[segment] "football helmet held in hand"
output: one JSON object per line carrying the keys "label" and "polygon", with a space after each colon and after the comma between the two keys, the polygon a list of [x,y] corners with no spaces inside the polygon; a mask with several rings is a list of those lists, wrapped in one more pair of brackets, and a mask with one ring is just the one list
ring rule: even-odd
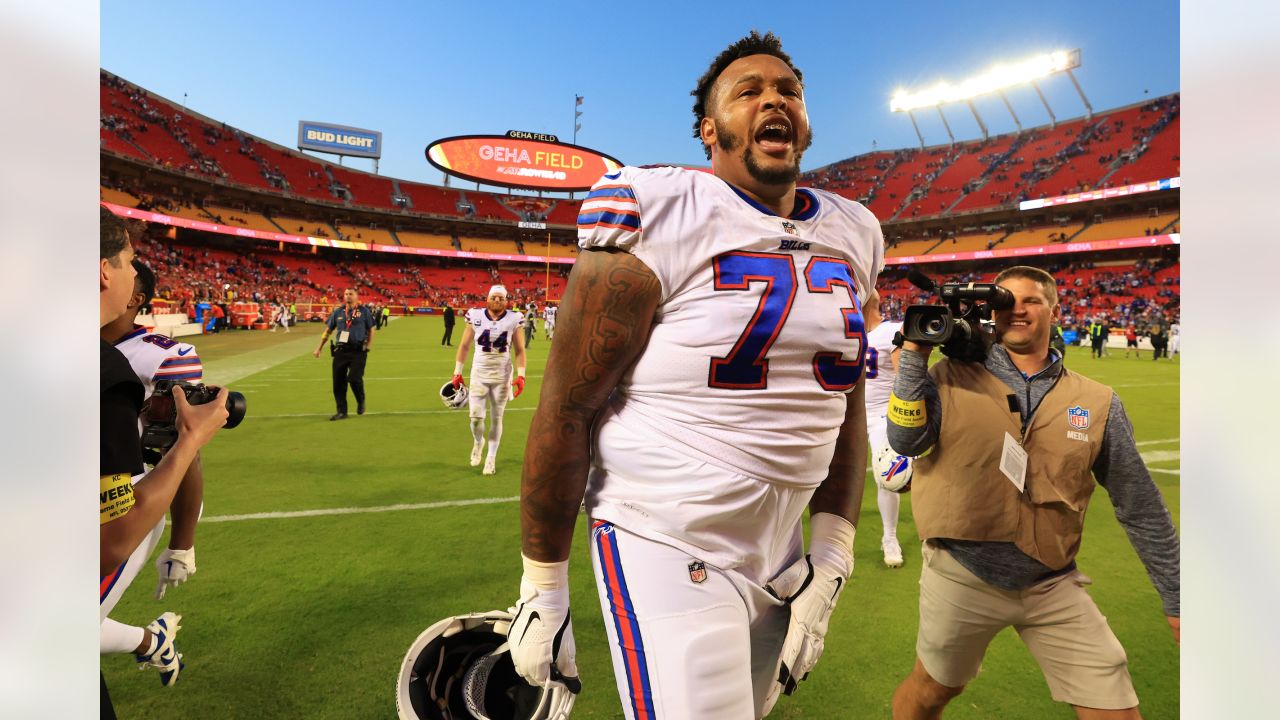
{"label": "football helmet held in hand", "polygon": [[454,409],[459,409],[466,405],[469,397],[469,391],[465,385],[460,385],[456,386],[451,382],[446,382],[440,389],[439,394],[443,403],[447,408]]}
{"label": "football helmet held in hand", "polygon": [[872,460],[874,476],[877,483],[886,490],[898,493],[909,492],[914,468],[913,458],[899,454],[886,444],[876,450]]}
{"label": "football helmet held in hand", "polygon": [[541,687],[530,685],[516,673],[511,657],[507,634],[514,618],[510,612],[496,610],[446,618],[434,624],[419,635],[406,654],[399,673],[396,701],[400,720],[563,720],[569,717],[576,696],[563,683],[551,681]]}
{"label": "football helmet held in hand", "polygon": [[527,578],[522,578],[520,599],[514,611],[511,629],[511,654],[517,672],[530,684],[539,685],[549,682],[562,682],[574,692],[580,691],[581,686],[576,665],[576,649],[569,606],[569,595],[567,587],[550,590],[539,588]]}

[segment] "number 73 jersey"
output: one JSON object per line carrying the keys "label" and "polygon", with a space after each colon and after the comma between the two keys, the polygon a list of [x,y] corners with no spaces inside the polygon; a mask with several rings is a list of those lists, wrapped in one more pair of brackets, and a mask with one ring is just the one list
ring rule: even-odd
{"label": "number 73 jersey", "polygon": [[798,189],[792,216],[781,218],[713,174],[668,167],[645,169],[626,167],[602,178],[584,200],[578,220],[580,248],[615,247],[629,251],[655,273],[663,294],[648,346],[623,380],[602,423],[619,422],[630,431],[656,435],[655,440],[730,471],[781,484],[813,488],[825,478],[845,411],[847,394],[861,379],[866,341],[860,305],[870,295],[883,262],[883,239],[877,219],[862,205],[820,190]]}

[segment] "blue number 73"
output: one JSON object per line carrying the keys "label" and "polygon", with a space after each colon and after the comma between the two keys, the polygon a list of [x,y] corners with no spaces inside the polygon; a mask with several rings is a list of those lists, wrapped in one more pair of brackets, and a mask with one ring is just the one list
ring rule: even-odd
{"label": "blue number 73", "polygon": [[[714,287],[717,291],[747,290],[752,283],[763,283],[765,287],[755,312],[729,353],[723,357],[712,357],[709,370],[709,386],[730,389],[762,389],[766,387],[769,366],[768,353],[790,314],[797,288],[796,270],[792,256],[773,253],[734,251],[713,259]],[[846,360],[841,352],[818,352],[812,357],[815,380],[826,390],[846,392],[855,386],[862,373],[865,332],[851,267],[845,259],[815,256],[810,260],[804,271],[807,292],[822,294],[833,293],[836,286],[845,288],[850,298],[850,307],[839,308],[844,317],[844,337],[855,341],[851,354],[854,360]]]}

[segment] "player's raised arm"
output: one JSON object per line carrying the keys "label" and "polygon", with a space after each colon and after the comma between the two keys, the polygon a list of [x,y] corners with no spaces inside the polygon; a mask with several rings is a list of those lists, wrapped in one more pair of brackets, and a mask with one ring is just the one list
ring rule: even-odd
{"label": "player's raised arm", "polygon": [[646,343],[661,293],[658,279],[642,262],[626,252],[595,249],[581,253],[571,275],[562,304],[566,317],[557,328],[562,340],[551,348],[538,407],[531,427],[524,462],[521,491],[522,551],[526,558],[541,562],[556,562],[568,559],[574,525],[586,484],[589,461],[589,439],[595,416]]}

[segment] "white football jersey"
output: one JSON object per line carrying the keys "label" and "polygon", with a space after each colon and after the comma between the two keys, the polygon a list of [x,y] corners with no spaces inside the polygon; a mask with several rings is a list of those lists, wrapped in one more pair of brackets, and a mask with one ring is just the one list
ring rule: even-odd
{"label": "white football jersey", "polygon": [[780,218],[713,174],[671,167],[643,168],[625,167],[599,180],[583,203],[578,220],[580,248],[617,247],[640,259],[661,282],[661,299],[647,348],[622,379],[600,424],[620,423],[680,452],[729,471],[773,483],[811,490],[825,478],[851,390],[861,376],[865,341],[860,308],[883,265],[883,238],[876,218],[860,204],[821,190],[799,189],[791,218]]}
{"label": "white football jersey", "polygon": [[511,377],[512,367],[510,348],[516,333],[521,332],[524,316],[519,312],[508,309],[496,319],[489,318],[486,308],[474,308],[467,311],[465,319],[474,332],[475,352],[472,363],[471,378],[489,381],[505,381]]}
{"label": "white football jersey", "polygon": [[195,383],[200,382],[203,377],[202,363],[193,345],[158,334],[148,333],[145,327],[139,326],[114,344],[126,358],[144,386],[144,397],[150,397],[154,390],[156,381],[160,379],[180,380]]}
{"label": "white football jersey", "polygon": [[549,325],[554,325],[556,320],[557,306],[551,305],[547,305],[544,311],[544,321]]}
{"label": "white football jersey", "polygon": [[868,430],[873,448],[887,443],[887,428],[886,421],[887,407],[896,376],[890,355],[898,348],[891,343],[895,334],[902,326],[901,322],[884,321],[867,334],[865,390]]}
{"label": "white football jersey", "polygon": [[[197,383],[203,380],[202,363],[193,345],[163,335],[148,333],[145,327],[137,326],[134,330],[115,343],[115,347],[126,357],[144,388],[144,398],[150,398],[154,392],[157,380],[164,379]],[[150,470],[131,477],[131,482],[136,485]],[[141,418],[139,418],[139,433],[143,427]]]}

